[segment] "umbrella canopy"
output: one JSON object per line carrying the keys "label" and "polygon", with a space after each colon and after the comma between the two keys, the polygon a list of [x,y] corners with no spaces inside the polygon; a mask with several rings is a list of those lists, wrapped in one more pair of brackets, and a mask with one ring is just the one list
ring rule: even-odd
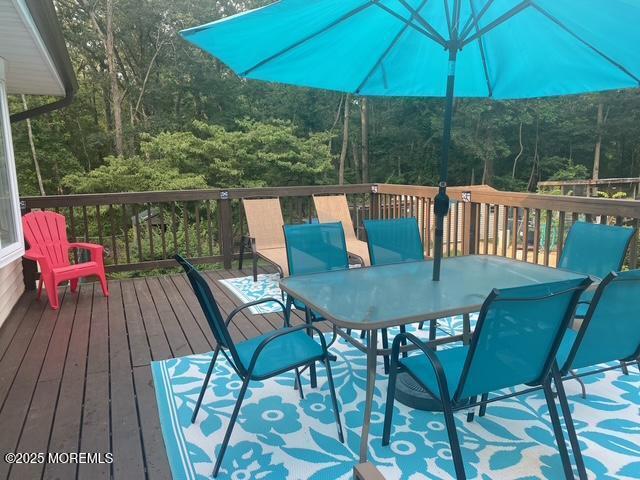
{"label": "umbrella canopy", "polygon": [[439,279],[443,217],[449,209],[446,191],[447,169],[453,97],[485,97],[497,99],[513,99],[572,94],[640,86],[640,28],[640,0],[282,0],[276,3],[181,32],[184,38],[215,56],[242,77],[372,96],[446,96],[440,190],[436,202],[436,229],[434,279]]}

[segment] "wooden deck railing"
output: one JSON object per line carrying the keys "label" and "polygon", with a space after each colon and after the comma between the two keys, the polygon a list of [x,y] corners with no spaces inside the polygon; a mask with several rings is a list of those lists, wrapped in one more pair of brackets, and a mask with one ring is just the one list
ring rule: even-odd
{"label": "wooden deck railing", "polygon": [[[451,204],[449,214],[445,221],[444,254],[449,256],[467,254],[487,254],[504,256],[530,262],[554,266],[561,254],[566,235],[573,223],[578,220],[638,228],[640,216],[640,201],[548,195],[499,191],[486,187],[458,187],[449,189]],[[433,255],[432,235],[433,221],[432,200],[437,192],[436,187],[407,186],[383,184],[378,186],[375,204],[380,218],[391,218],[399,216],[417,216],[420,220],[426,251]],[[630,268],[636,268],[638,257],[638,232],[632,239],[625,264]]]}
{"label": "wooden deck railing", "polygon": [[[23,211],[42,209],[56,211],[66,215],[69,239],[99,243],[105,246],[107,270],[111,272],[136,271],[176,266],[171,256],[179,251],[197,263],[220,263],[228,269],[239,251],[240,238],[246,228],[241,198],[277,197],[281,199],[285,223],[301,223],[315,217],[311,195],[346,193],[358,234],[363,237],[362,220],[366,218],[394,218],[412,216],[418,217],[426,252],[433,256],[433,199],[437,192],[437,187],[379,184],[360,184],[341,186],[281,187],[249,189],[226,189],[74,195],[23,198]],[[498,255],[553,266],[561,254],[565,237],[573,222],[580,220],[638,227],[640,216],[640,201],[501,192],[485,186],[450,188],[451,208],[445,222],[444,255],[451,256],[476,253]],[[637,233],[631,244],[626,264],[633,269],[637,264],[638,244]],[[37,274],[32,264],[25,265],[25,282],[31,289]]]}
{"label": "wooden deck railing", "polygon": [[[314,217],[312,195],[345,193],[354,215],[355,224],[361,230],[362,218],[369,213],[372,184],[342,186],[315,186],[242,189],[220,189],[69,195],[22,198],[23,213],[36,209],[56,211],[66,216],[70,241],[84,241],[101,244],[105,247],[105,263],[109,272],[137,271],[177,266],[172,256],[179,251],[196,263],[220,263],[229,269],[239,250],[240,238],[247,228],[241,203],[242,198],[280,197],[285,223],[298,223],[308,221]],[[26,283],[30,289],[37,274],[31,263],[25,266]]]}

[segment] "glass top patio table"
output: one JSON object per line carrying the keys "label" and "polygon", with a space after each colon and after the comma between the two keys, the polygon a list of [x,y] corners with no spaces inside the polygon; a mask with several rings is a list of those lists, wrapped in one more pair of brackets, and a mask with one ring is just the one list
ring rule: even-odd
{"label": "glass top patio table", "polygon": [[432,260],[352,269],[290,277],[280,280],[281,289],[302,302],[308,307],[339,327],[366,331],[367,372],[364,413],[359,456],[360,464],[368,460],[368,442],[376,375],[378,349],[377,331],[384,328],[479,311],[482,304],[493,288],[507,288],[540,283],[580,278],[585,276],[572,272],[501,257],[472,255],[442,259],[440,282],[432,281]]}
{"label": "glass top patio table", "polygon": [[584,277],[583,275],[568,271],[495,256],[470,255],[443,259],[440,282],[432,281],[432,260],[360,268],[290,277],[280,280],[280,288],[339,327],[364,330],[382,328],[447,317],[453,315],[478,311],[486,298],[493,288],[510,288],[536,283],[552,282]]}

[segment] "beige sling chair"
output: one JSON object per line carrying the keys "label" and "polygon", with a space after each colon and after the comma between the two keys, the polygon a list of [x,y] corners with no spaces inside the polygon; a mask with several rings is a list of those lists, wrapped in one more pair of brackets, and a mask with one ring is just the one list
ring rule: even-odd
{"label": "beige sling chair", "polygon": [[314,203],[318,219],[322,223],[326,223],[339,221],[342,222],[348,251],[351,256],[356,258],[363,266],[370,266],[370,261],[369,252],[367,243],[357,239],[347,201],[346,197],[343,193],[342,195],[333,195],[313,196]]}
{"label": "beige sling chair", "polygon": [[242,238],[240,250],[239,268],[242,268],[245,247],[250,246],[253,256],[253,279],[257,282],[257,264],[259,257],[276,267],[281,277],[288,276],[288,267],[283,228],[284,223],[279,198],[262,198],[258,199],[242,199],[248,228],[248,234]]}

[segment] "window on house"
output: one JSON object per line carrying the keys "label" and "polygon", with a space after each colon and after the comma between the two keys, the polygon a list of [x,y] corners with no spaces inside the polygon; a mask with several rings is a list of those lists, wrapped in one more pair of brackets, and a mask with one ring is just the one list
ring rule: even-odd
{"label": "window on house", "polygon": [[3,78],[0,78],[0,267],[19,257],[23,252],[19,225],[18,194],[16,190],[15,168],[11,141],[8,109]]}

